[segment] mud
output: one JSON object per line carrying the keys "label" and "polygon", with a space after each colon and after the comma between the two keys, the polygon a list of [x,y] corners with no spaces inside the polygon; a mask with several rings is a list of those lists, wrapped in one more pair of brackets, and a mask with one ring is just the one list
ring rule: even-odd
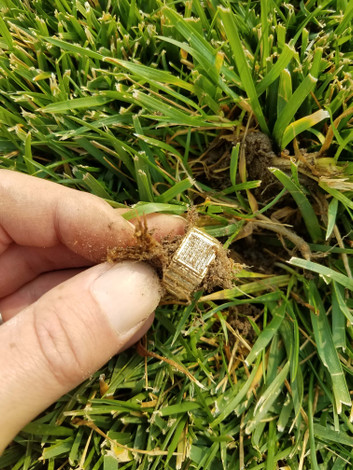
{"label": "mud", "polygon": [[228,315],[227,320],[230,325],[245,339],[252,344],[256,338],[254,330],[248,318],[251,317],[255,322],[257,316],[261,315],[261,309],[256,306],[252,304],[243,304],[235,307],[230,307]]}
{"label": "mud", "polygon": [[254,195],[260,200],[269,198],[277,194],[282,189],[281,185],[268,169],[277,156],[273,150],[271,141],[268,136],[258,131],[254,130],[249,132],[245,137],[242,135],[236,136],[231,133],[223,133],[214,140],[204,154],[190,163],[194,174],[200,181],[219,191],[229,188],[231,186],[229,174],[231,155],[232,149],[237,143],[241,143],[241,148],[245,155],[247,175],[247,181],[257,180],[261,180],[261,185],[254,190]]}
{"label": "mud", "polygon": [[247,179],[248,181],[257,180],[261,180],[261,185],[254,190],[254,194],[259,202],[264,202],[278,194],[283,187],[276,177],[272,175],[268,168],[273,166],[273,161],[277,157],[272,148],[272,144],[268,136],[260,132],[252,132],[246,136],[244,144],[244,150],[246,158]]}

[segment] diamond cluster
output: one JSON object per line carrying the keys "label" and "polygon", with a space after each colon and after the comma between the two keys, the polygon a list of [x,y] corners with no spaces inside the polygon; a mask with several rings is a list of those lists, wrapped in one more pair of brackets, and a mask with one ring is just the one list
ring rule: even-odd
{"label": "diamond cluster", "polygon": [[188,300],[192,292],[200,285],[206,274],[209,266],[216,256],[216,250],[218,246],[218,242],[213,238],[200,229],[192,228],[186,235],[178,249],[175,253],[171,262],[168,268],[164,274],[163,281],[165,288],[172,294]]}

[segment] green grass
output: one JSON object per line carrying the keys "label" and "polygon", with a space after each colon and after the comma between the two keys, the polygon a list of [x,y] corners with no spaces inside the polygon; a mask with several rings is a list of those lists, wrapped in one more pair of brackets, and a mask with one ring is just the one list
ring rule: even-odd
{"label": "green grass", "polygon": [[[0,0],[0,165],[99,195],[116,207],[137,203],[138,214],[161,212],[182,214],[195,204],[201,224],[247,264],[230,290],[196,294],[190,306],[161,305],[147,339],[148,357],[129,351],[111,359],[106,366],[74,391],[65,396],[21,432],[0,459],[0,468],[31,470],[69,468],[100,470],[219,469],[349,469],[353,463],[351,392],[353,385],[352,269],[353,149],[352,116],[353,3],[345,0],[310,0],[306,2],[201,0],[178,2],[157,0],[135,1]],[[259,177],[252,181],[247,171],[245,137],[258,129],[271,137],[276,155],[264,163],[272,173],[272,192],[265,197],[259,189]],[[219,159],[227,151],[228,164],[216,168],[205,153],[214,145]],[[104,372],[105,378],[111,400],[99,394],[99,376]]]}

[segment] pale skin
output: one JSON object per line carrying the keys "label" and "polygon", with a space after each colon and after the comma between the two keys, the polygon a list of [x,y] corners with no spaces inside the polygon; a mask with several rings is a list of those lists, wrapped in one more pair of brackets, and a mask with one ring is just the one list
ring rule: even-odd
{"label": "pale skin", "polygon": [[[49,405],[83,381],[118,352],[134,344],[150,327],[160,298],[159,281],[151,267],[143,263],[122,263],[118,266],[103,262],[109,248],[134,243],[134,221],[128,222],[121,215],[121,211],[113,209],[104,201],[92,195],[15,172],[0,169],[0,310],[4,322],[0,327],[0,372],[2,379],[0,390],[0,454],[19,431]],[[183,219],[167,215],[154,214],[147,216],[147,223],[157,239],[176,234],[183,234],[185,226]]]}

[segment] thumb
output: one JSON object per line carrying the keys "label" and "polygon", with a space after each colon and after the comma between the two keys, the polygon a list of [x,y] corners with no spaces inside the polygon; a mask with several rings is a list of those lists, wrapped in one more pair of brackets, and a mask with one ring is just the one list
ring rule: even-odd
{"label": "thumb", "polygon": [[157,275],[148,264],[134,262],[125,262],[114,265],[106,263],[93,267],[64,282],[48,292],[37,301],[3,324],[0,328],[0,371],[4,381],[0,391],[0,453],[21,428],[48,406],[81,382],[100,367],[116,353],[132,344],[147,331],[153,320],[153,312],[160,300],[160,285]]}

